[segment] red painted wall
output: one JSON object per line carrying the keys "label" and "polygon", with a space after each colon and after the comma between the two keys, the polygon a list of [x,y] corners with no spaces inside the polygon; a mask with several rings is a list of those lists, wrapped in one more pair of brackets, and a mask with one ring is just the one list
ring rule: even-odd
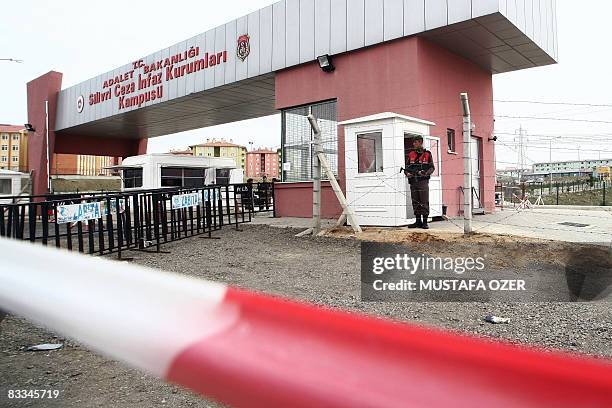
{"label": "red painted wall", "polygon": [[[463,214],[463,197],[459,187],[463,185],[463,156],[462,111],[459,94],[468,91],[473,126],[473,136],[481,138],[482,151],[481,182],[482,188],[481,199],[487,212],[493,212],[495,208],[494,198],[495,182],[494,142],[487,140],[492,137],[494,126],[492,74],[468,61],[438,46],[422,40],[419,50],[419,67],[424,79],[420,81],[419,104],[416,116],[423,117],[436,123],[431,134],[441,137],[442,155],[443,202],[449,205],[449,215]],[[456,134],[456,154],[448,154],[447,149],[446,128],[454,129]]]}
{"label": "red painted wall", "polygon": [[[307,217],[312,217],[312,204],[313,186],[312,182],[300,182],[296,183],[275,183],[275,209],[277,217],[286,217],[290,216]],[[321,218],[337,218],[342,212],[341,207],[329,182],[322,181],[321,186],[321,199],[322,203],[321,210]]]}
{"label": "red painted wall", "polygon": [[[492,75],[476,65],[422,38],[410,37],[336,56],[332,59],[337,69],[331,73],[323,73],[316,62],[305,64],[276,73],[276,108],[280,109],[330,99],[337,99],[338,119],[340,121],[387,111],[394,112],[432,121],[438,124],[432,130],[432,135],[440,137],[442,150],[443,202],[448,205],[448,215],[459,215],[462,200],[459,188],[463,183],[462,138],[462,119],[459,92],[469,92],[472,112],[476,125],[475,134],[483,137],[485,188],[484,195],[487,210],[494,211],[494,177],[493,146],[487,139],[491,135],[493,127]],[[339,180],[343,189],[345,184],[344,132],[342,126],[338,126]],[[446,128],[456,129],[457,155],[447,154],[446,149]],[[304,188],[295,190],[293,201],[312,201]],[[310,216],[295,206],[278,215],[306,217]],[[334,203],[323,200],[322,211],[329,213],[325,206],[335,207]],[[339,208],[334,216],[341,214]]]}
{"label": "red painted wall", "polygon": [[54,131],[57,105],[57,95],[61,89],[62,73],[52,71],[27,83],[28,122],[34,127],[35,132],[29,132],[28,139],[28,169],[34,171],[32,189],[34,195],[47,194],[47,170],[46,159],[47,151],[46,147],[45,100],[49,105],[49,142],[51,157],[54,153],[83,154],[124,157],[146,153],[147,145],[147,139],[130,139],[95,137],[82,137],[71,135],[67,135]]}

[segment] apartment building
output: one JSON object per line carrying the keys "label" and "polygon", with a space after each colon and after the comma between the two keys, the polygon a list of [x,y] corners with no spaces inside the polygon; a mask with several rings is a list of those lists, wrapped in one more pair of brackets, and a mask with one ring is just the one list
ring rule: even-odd
{"label": "apartment building", "polygon": [[556,162],[533,163],[533,171],[534,175],[546,175],[552,173],[553,175],[564,176],[578,176],[591,174],[599,167],[607,167],[612,166],[612,159],[591,159],[587,160],[562,161]]}
{"label": "apartment building", "polygon": [[217,157],[222,157],[231,158],[235,160],[237,167],[241,168],[244,170],[246,166],[246,159],[247,151],[246,147],[236,144],[234,144],[231,138],[228,142],[224,139],[208,139],[205,143],[189,146],[194,156]]}
{"label": "apartment building", "polygon": [[121,163],[121,158],[106,156],[67,154],[54,154],[51,163],[51,175],[75,175],[88,176],[111,175],[111,171],[106,168]]}
{"label": "apartment building", "polygon": [[27,153],[27,132],[22,125],[18,125],[0,124],[0,169],[24,172],[28,172]]}
{"label": "apartment building", "polygon": [[261,148],[246,153],[246,166],[245,173],[247,178],[251,178],[255,180],[259,180],[266,176],[270,180],[273,178],[279,178],[279,163],[280,163],[278,151],[265,148]]}

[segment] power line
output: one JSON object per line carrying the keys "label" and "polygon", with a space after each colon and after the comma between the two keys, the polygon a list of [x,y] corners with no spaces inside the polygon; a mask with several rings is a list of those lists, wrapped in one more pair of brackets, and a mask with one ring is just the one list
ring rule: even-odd
{"label": "power line", "polygon": [[[574,149],[574,150],[578,150],[578,147],[571,148],[557,147],[550,147],[546,145],[540,144],[528,143],[524,143],[523,146],[532,148],[536,149],[557,150],[562,151],[566,151]],[[598,149],[588,149],[580,148],[580,151],[585,152],[593,152],[612,153],[612,150]],[[511,147],[504,144],[498,140],[498,142],[507,147]]]}
{"label": "power line", "polygon": [[571,106],[594,107],[608,107],[612,108],[612,104],[606,104],[584,103],[562,102],[551,102],[528,100],[502,100],[494,99],[493,102],[508,103],[522,103],[537,104],[548,105]]}
{"label": "power line", "polygon": [[[572,137],[573,138],[589,138],[593,137],[612,141],[612,133],[603,133],[557,133],[553,134],[535,133],[529,133],[528,135],[533,137],[554,138]],[[501,135],[515,135],[514,133],[494,130],[494,134]]]}
{"label": "power line", "polygon": [[[498,144],[499,142],[501,145],[510,149],[516,153],[518,153],[520,156],[520,152],[513,147],[504,143],[503,142],[498,140]],[[530,158],[525,154],[523,154],[524,159],[526,159],[532,162],[532,163],[536,163],[536,161]],[[508,162],[504,162],[497,160],[492,160],[496,163],[494,164],[500,164],[498,163],[505,164],[510,163]]]}
{"label": "power line", "polygon": [[548,117],[526,116],[522,116],[500,115],[495,115],[496,118],[522,119],[537,120],[544,120],[563,121],[578,122],[593,123],[597,123],[612,124],[612,121],[597,120],[581,119],[566,118]]}

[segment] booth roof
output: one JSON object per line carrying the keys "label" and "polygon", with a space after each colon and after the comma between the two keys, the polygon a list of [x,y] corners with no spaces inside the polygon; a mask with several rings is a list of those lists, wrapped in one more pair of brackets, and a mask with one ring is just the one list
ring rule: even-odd
{"label": "booth roof", "polygon": [[397,118],[401,119],[405,121],[418,123],[423,124],[430,126],[435,126],[435,123],[429,121],[408,116],[392,112],[384,112],[377,114],[361,117],[339,122],[338,125],[347,125],[387,119]]}

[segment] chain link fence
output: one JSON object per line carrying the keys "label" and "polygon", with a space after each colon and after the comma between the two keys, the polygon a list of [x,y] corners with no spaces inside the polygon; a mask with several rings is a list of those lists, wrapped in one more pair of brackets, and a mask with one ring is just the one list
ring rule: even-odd
{"label": "chain link fence", "polygon": [[325,155],[336,177],[338,170],[338,144],[336,102],[330,101],[282,110],[282,139],[281,143],[282,153],[282,180],[290,182],[307,181],[312,180],[313,160],[314,151],[312,146],[313,132],[307,118],[308,114],[313,114],[317,119],[322,132],[321,144]]}
{"label": "chain link fence", "polygon": [[612,205],[612,200],[610,196],[610,182],[605,180],[588,180],[563,181],[550,183],[544,182],[534,182],[530,183],[526,182],[519,183],[515,182],[501,183],[497,183],[495,193],[496,204],[498,207],[519,205],[527,200],[533,205],[540,198],[538,204],[553,205],[607,206]]}

